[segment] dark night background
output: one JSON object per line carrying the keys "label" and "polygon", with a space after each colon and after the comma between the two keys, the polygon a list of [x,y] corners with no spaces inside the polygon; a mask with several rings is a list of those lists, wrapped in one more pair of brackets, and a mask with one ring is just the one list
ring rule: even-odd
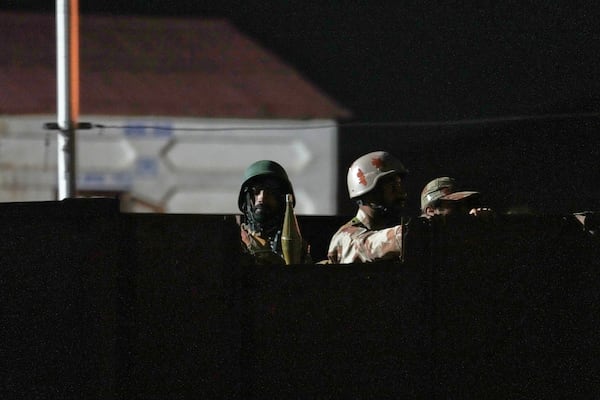
{"label": "dark night background", "polygon": [[[483,2],[478,6],[393,2],[378,5],[365,1],[340,2],[290,1],[222,2],[208,6],[202,2],[147,1],[80,1],[80,13],[226,17],[243,32],[282,58],[354,114],[353,121],[341,121],[339,202],[342,213],[351,213],[354,206],[345,199],[345,170],[352,160],[367,151],[382,149],[396,153],[412,171],[409,192],[414,195],[413,208],[418,208],[418,191],[428,180],[441,175],[455,175],[467,186],[473,186],[492,196],[491,202],[508,207],[523,206],[563,212],[586,208],[600,208],[600,196],[593,186],[600,178],[598,167],[599,146],[600,70],[597,66],[600,49],[599,7],[590,2]],[[1,8],[54,12],[55,2],[7,1]]]}
{"label": "dark night background", "polygon": [[[600,55],[599,7],[594,5],[578,6],[576,2],[533,2],[495,3],[483,2],[481,6],[433,5],[392,2],[388,5],[376,5],[367,1],[337,2],[303,1],[256,1],[240,2],[222,1],[210,6],[194,1],[82,1],[80,5],[80,13],[112,13],[117,14],[227,17],[240,29],[291,64],[342,104],[354,111],[356,118],[362,120],[439,120],[507,116],[527,114],[597,111],[600,100],[600,72],[596,64]],[[54,1],[5,1],[1,8],[54,12]]]}
{"label": "dark night background", "polygon": [[[168,215],[118,212],[114,199],[73,200],[58,202],[0,204],[0,250],[3,344],[3,398],[43,397],[70,398],[556,398],[599,397],[600,293],[597,236],[588,235],[573,219],[561,216],[501,218],[496,230],[475,224],[437,226],[419,262],[298,268],[248,268],[239,257],[237,224],[214,215]],[[543,212],[600,211],[600,69],[600,30],[598,9],[575,2],[529,2],[525,5],[483,1],[480,7],[401,2],[377,7],[374,2],[248,1],[240,4],[223,0],[211,8],[192,1],[80,0],[80,12],[224,17],[283,59],[355,114],[353,120],[340,122],[338,151],[340,211],[345,215],[355,211],[345,192],[345,171],[353,159],[371,150],[386,149],[397,155],[411,171],[407,183],[412,213],[417,213],[421,186],[438,175],[452,175],[470,187],[480,189],[497,209],[524,207]],[[0,8],[54,12],[54,1],[1,1]],[[340,225],[335,217],[317,217],[306,232],[327,237]]]}

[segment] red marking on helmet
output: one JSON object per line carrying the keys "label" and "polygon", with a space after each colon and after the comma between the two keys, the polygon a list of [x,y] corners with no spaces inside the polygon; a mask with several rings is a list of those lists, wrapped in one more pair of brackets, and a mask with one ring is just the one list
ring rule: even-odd
{"label": "red marking on helmet", "polygon": [[359,167],[357,174],[356,174],[359,179],[359,183],[366,186],[367,185],[367,181],[364,173]]}
{"label": "red marking on helmet", "polygon": [[371,164],[378,169],[380,169],[383,167],[384,163],[384,162],[381,158],[377,157],[378,158],[374,158],[371,160]]}

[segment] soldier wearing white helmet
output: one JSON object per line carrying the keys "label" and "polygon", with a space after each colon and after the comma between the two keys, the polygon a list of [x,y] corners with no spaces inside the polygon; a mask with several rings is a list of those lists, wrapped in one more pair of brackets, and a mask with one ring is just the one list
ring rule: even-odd
{"label": "soldier wearing white helmet", "polygon": [[405,229],[402,219],[401,212],[404,208],[407,196],[403,182],[408,171],[400,161],[389,153],[384,151],[376,151],[364,155],[355,160],[348,170],[347,181],[349,197],[355,200],[358,206],[357,214],[353,219],[341,227],[332,237],[328,251],[328,261],[337,264],[368,262],[393,259],[402,261],[403,255],[403,233]]}

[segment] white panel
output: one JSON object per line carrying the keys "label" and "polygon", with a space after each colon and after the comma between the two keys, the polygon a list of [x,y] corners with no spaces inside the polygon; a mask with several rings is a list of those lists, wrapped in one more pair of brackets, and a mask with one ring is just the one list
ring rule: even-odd
{"label": "white panel", "polygon": [[0,188],[0,202],[16,202],[39,201],[49,201],[56,200],[56,195],[54,191],[49,189],[14,189]]}
{"label": "white panel", "polygon": [[[202,119],[185,118],[143,117],[81,116],[80,121],[92,123],[97,128],[77,131],[77,188],[84,190],[117,190],[129,193],[135,198],[144,199],[141,206],[134,206],[135,211],[160,210],[177,213],[238,213],[237,199],[244,170],[253,162],[263,159],[278,161],[287,171],[296,193],[298,214],[312,214],[331,215],[336,213],[336,201],[337,129],[334,121],[326,120],[299,121],[289,120]],[[54,116],[39,116],[0,117],[0,186],[32,190],[30,199],[37,199],[36,190],[54,194],[56,183],[56,131],[43,130],[44,122],[53,122]]]}
{"label": "white panel", "polygon": [[54,188],[56,185],[56,172],[52,169],[43,170],[43,169],[8,168],[7,168],[5,167],[0,175],[0,185],[5,187],[7,186],[19,188],[25,190],[31,188],[31,189],[44,188]]}
{"label": "white panel", "polygon": [[231,210],[237,211],[237,197],[232,196],[232,192],[226,191],[221,191],[217,188],[212,190],[207,189],[202,191],[194,190],[182,190],[172,194],[169,198],[167,204],[167,211],[173,213],[196,213],[200,208],[203,213],[212,214],[220,214],[224,208]]}
{"label": "white panel", "polygon": [[121,137],[109,136],[97,136],[95,137],[81,137],[77,144],[78,148],[77,159],[78,167],[83,170],[111,171],[122,170],[131,168],[135,159],[135,151],[128,142]]}
{"label": "white panel", "polygon": [[1,139],[0,146],[0,164],[4,167],[8,166],[28,168],[37,168],[41,169],[45,167],[50,167],[55,168],[56,164],[56,144],[45,145],[43,138],[26,138],[11,137]]}
{"label": "white panel", "polygon": [[312,157],[311,152],[302,141],[289,136],[276,138],[268,137],[256,137],[252,142],[241,139],[237,136],[221,135],[217,139],[213,138],[208,139],[201,137],[175,139],[165,156],[175,171],[193,170],[200,172],[217,170],[239,172],[255,161],[257,154],[268,154],[281,160],[287,160],[285,167],[288,172],[292,170],[299,171],[306,168]]}
{"label": "white panel", "polygon": [[311,193],[306,192],[302,187],[298,187],[294,189],[296,200],[295,213],[299,215],[301,214],[305,215],[316,214],[320,214],[321,210],[315,202],[315,196],[311,195]]}

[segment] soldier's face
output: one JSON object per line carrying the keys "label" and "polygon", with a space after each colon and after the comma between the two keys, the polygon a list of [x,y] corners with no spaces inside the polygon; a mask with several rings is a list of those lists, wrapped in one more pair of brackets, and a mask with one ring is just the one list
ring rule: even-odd
{"label": "soldier's face", "polygon": [[390,175],[382,178],[379,183],[381,185],[382,191],[383,201],[386,206],[398,206],[403,207],[405,204],[407,198],[407,194],[403,182],[401,175]]}
{"label": "soldier's face", "polygon": [[279,202],[282,195],[281,186],[276,180],[268,180],[255,181],[251,187],[251,191],[253,199],[254,210],[254,214],[258,221],[263,221],[276,213],[280,206]]}
{"label": "soldier's face", "polygon": [[436,206],[432,208],[433,215],[469,215],[471,208],[472,208],[468,202],[464,201],[449,201],[441,200]]}

